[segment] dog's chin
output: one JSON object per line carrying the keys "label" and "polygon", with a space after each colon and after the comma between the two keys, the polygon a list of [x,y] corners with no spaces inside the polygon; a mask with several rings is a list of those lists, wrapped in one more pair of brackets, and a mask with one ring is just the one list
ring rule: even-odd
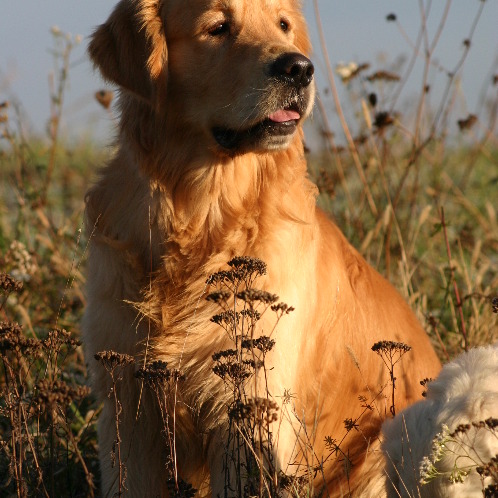
{"label": "dog's chin", "polygon": [[256,152],[275,151],[284,149],[289,146],[296,131],[298,123],[301,119],[292,119],[280,122],[276,122],[268,118],[246,129],[239,130],[222,127],[212,127],[212,134],[219,147],[224,151],[230,154],[234,154],[252,151]]}

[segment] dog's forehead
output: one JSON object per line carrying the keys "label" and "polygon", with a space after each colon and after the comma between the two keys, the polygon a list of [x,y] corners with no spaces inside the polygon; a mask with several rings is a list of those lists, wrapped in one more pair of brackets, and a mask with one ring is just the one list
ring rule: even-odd
{"label": "dog's forehead", "polygon": [[163,10],[168,18],[178,19],[187,24],[207,14],[217,12],[227,12],[242,16],[247,13],[252,12],[258,12],[263,13],[299,9],[301,3],[297,0],[166,0],[163,5]]}

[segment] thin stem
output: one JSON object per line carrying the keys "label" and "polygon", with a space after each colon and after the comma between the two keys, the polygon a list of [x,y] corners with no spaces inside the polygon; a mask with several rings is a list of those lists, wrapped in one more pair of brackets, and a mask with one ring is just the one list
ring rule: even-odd
{"label": "thin stem", "polygon": [[359,158],[358,153],[342,110],[332,69],[330,64],[330,60],[325,39],[317,0],[313,1],[318,32],[320,40],[320,45],[326,64],[329,83],[338,116],[346,138],[358,174],[363,185],[364,191],[372,214],[377,218],[378,211],[366,178]]}
{"label": "thin stem", "polygon": [[452,282],[456,300],[456,306],[458,310],[460,321],[461,327],[461,331],[464,341],[464,350],[468,352],[469,346],[467,332],[463,312],[463,306],[462,301],[460,297],[459,289],[455,277],[454,268],[452,262],[451,250],[448,237],[447,231],[447,227],[444,214],[444,210],[441,206],[441,223],[445,240],[447,254],[448,258],[450,273],[450,279]]}

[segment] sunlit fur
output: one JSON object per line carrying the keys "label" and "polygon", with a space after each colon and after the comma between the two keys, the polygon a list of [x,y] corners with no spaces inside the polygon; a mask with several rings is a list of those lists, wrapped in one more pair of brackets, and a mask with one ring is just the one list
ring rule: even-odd
{"label": "sunlit fur", "polygon": [[[225,333],[208,319],[218,310],[205,301],[207,276],[223,267],[235,255],[257,256],[268,264],[268,275],[257,283],[296,309],[282,320],[276,332],[276,347],[268,359],[271,370],[269,392],[281,405],[285,389],[292,394],[291,403],[281,408],[282,420],[275,427],[276,459],[285,472],[310,470],[329,454],[324,442],[325,435],[341,440],[345,433],[344,419],[358,417],[359,431],[353,430],[340,446],[354,464],[347,478],[342,463],[332,455],[314,479],[317,490],[325,484],[331,496],[345,496],[351,489],[356,496],[382,496],[384,481],[377,437],[390,405],[387,371],[370,346],[381,340],[403,341],[414,348],[397,368],[396,408],[400,409],[421,396],[420,379],[437,374],[440,365],[423,330],[396,290],[368,265],[321,210],[315,207],[316,189],[307,176],[300,126],[281,149],[273,152],[264,140],[243,152],[220,150],[210,131],[214,125],[244,129],[286,104],[285,89],[267,77],[268,65],[285,51],[309,54],[310,47],[302,14],[295,0],[122,0],[106,23],[96,29],[88,51],[105,78],[121,87],[119,106],[121,118],[116,153],[86,196],[86,214],[91,247],[88,269],[87,304],[83,325],[85,348],[95,394],[105,404],[98,424],[104,494],[117,491],[117,468],[111,468],[110,454],[115,437],[113,404],[107,397],[110,382],[104,369],[92,358],[95,352],[109,349],[134,355],[138,361],[161,359],[186,375],[169,410],[174,414],[178,470],[183,479],[192,483],[203,495],[223,496],[223,438],[229,394],[212,371],[212,354],[227,347]],[[122,452],[126,463],[128,496],[166,496],[160,419],[152,399],[128,371],[120,384]],[[228,16],[235,31],[226,39],[208,36],[211,25]],[[310,111],[313,94],[312,84],[301,96],[308,102],[302,118]],[[363,394],[375,409],[365,411],[357,397]],[[281,15],[289,21],[288,33],[279,28]],[[266,314],[260,328],[267,330],[274,324]],[[136,418],[139,397],[140,417]]]}
{"label": "sunlit fur", "polygon": [[[383,447],[387,463],[389,497],[406,497],[419,496],[423,498],[477,498],[482,497],[483,482],[475,470],[476,465],[485,466],[498,452],[498,439],[495,431],[471,426],[464,435],[455,437],[456,442],[446,442],[445,455],[436,463],[437,469],[441,474],[447,473],[423,485],[420,484],[420,467],[424,457],[430,457],[433,452],[433,440],[437,433],[443,433],[443,424],[448,427],[447,431],[451,433],[461,424],[477,423],[498,415],[498,343],[493,346],[476,348],[468,351],[444,366],[438,378],[429,384],[426,399],[418,402],[397,415],[395,419],[386,423],[383,428],[385,436]],[[466,470],[468,466],[474,470],[465,478],[463,483],[450,481],[448,476],[455,468]],[[491,483],[492,479],[488,478],[484,483],[484,487]]]}

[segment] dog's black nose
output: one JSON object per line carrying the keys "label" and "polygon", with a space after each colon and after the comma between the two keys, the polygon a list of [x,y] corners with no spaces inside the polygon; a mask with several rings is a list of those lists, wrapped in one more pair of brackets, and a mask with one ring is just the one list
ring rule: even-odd
{"label": "dog's black nose", "polygon": [[285,53],[278,57],[273,63],[271,69],[271,75],[293,85],[299,88],[302,87],[306,87],[312,82],[314,71],[314,67],[311,61],[303,55],[299,53]]}

